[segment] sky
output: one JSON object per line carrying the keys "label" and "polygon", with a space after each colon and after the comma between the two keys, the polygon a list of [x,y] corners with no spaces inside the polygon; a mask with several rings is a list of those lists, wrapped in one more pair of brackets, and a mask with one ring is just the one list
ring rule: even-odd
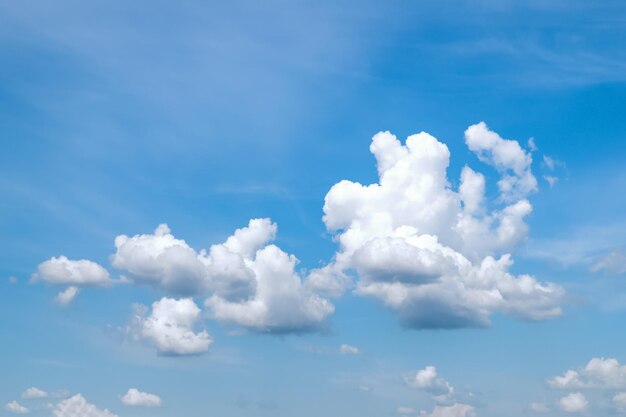
{"label": "sky", "polygon": [[610,416],[626,415],[626,165],[626,4],[616,0],[333,1],[76,1],[0,1],[0,414],[63,417],[235,417],[406,416],[437,417]]}

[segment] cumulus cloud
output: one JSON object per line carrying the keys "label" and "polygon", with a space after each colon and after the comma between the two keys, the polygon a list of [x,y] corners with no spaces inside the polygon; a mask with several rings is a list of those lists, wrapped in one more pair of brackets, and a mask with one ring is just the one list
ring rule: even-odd
{"label": "cumulus cloud", "polygon": [[44,398],[48,397],[48,393],[42,390],[35,387],[29,387],[20,395],[23,399]]}
{"label": "cumulus cloud", "polygon": [[613,401],[620,411],[626,411],[626,392],[620,392],[613,397]]}
{"label": "cumulus cloud", "polygon": [[150,284],[174,293],[192,295],[211,294],[205,304],[211,316],[217,320],[234,323],[255,331],[266,332],[298,332],[318,329],[334,310],[334,306],[304,283],[302,277],[296,272],[297,258],[288,254],[269,242],[275,238],[277,227],[270,219],[251,219],[247,227],[238,229],[224,243],[211,246],[209,250],[196,251],[183,240],[174,237],[167,225],[160,225],[153,234],[136,235],[131,237],[120,235],[115,240],[116,252],[112,258],[112,266],[129,272],[136,282]]}
{"label": "cumulus cloud", "polygon": [[36,273],[32,275],[31,282],[44,282],[52,284],[76,286],[87,286],[108,285],[113,282],[110,277],[108,271],[98,264],[88,260],[71,260],[64,256],[54,257],[40,264]]}
{"label": "cumulus cloud", "polygon": [[102,410],[98,409],[95,405],[88,403],[84,397],[80,394],[77,394],[60,402],[54,407],[52,411],[55,417],[118,417],[116,414],[112,413],[106,409]]}
{"label": "cumulus cloud", "polygon": [[449,406],[436,406],[433,411],[429,413],[425,411],[420,412],[419,416],[424,417],[475,417],[476,415],[474,407],[466,404],[457,403]]}
{"label": "cumulus cloud", "polygon": [[610,252],[602,257],[596,262],[595,262],[591,268],[591,272],[597,272],[602,271],[614,274],[622,274],[626,273],[626,251],[622,249],[617,249]]}
{"label": "cumulus cloud", "polygon": [[10,412],[17,414],[25,414],[29,412],[29,409],[21,405],[16,401],[11,401],[5,405],[5,409]]}
{"label": "cumulus cloud", "polygon": [[482,123],[469,127],[465,133],[467,146],[484,162],[496,168],[501,177],[498,186],[500,193],[497,201],[487,201],[485,176],[467,166],[463,169],[458,189],[453,189],[447,176],[450,154],[446,145],[424,132],[409,137],[404,145],[389,132],[381,132],[374,136],[370,148],[377,161],[379,182],[368,186],[345,180],[334,185],[325,197],[324,221],[328,230],[334,232],[340,246],[333,263],[327,266],[318,282],[332,283],[338,272],[357,271],[356,293],[378,298],[398,313],[403,324],[415,328],[448,328],[489,325],[492,312],[499,312],[533,320],[552,318],[561,314],[560,303],[563,289],[551,283],[543,284],[530,275],[514,275],[508,272],[513,262],[508,252],[527,237],[527,226],[524,220],[533,208],[525,196],[537,190],[536,180],[531,171],[532,156],[515,141],[502,138]]}
{"label": "cumulus cloud", "polygon": [[54,300],[59,304],[62,305],[67,305],[72,302],[74,298],[75,298],[79,291],[78,287],[74,286],[71,286],[66,289],[58,293]]}
{"label": "cumulus cloud", "polygon": [[146,341],[155,347],[161,355],[192,355],[206,352],[212,343],[212,339],[205,330],[197,332],[193,329],[201,319],[201,311],[191,298],[180,299],[164,298],[152,304],[152,310],[149,315],[147,307],[140,305],[135,305],[135,313],[128,330],[135,339]]}
{"label": "cumulus cloud", "polygon": [[155,407],[161,406],[162,402],[160,397],[156,395],[149,393],[140,391],[134,388],[130,388],[125,395],[121,396],[121,400],[125,405],[132,406]]}
{"label": "cumulus cloud", "polygon": [[578,371],[574,370],[569,370],[565,372],[563,376],[557,376],[548,380],[548,384],[553,387],[562,389],[583,388],[613,389],[626,388],[626,366],[622,366],[615,358],[592,358],[583,369]]}
{"label": "cumulus cloud", "polygon": [[356,355],[360,353],[359,349],[357,347],[346,344],[341,344],[339,350],[341,354],[350,355]]}
{"label": "cumulus cloud", "polygon": [[415,413],[415,411],[413,408],[404,406],[400,406],[399,408],[398,406],[397,413],[400,415],[411,415]]}
{"label": "cumulus cloud", "polygon": [[422,390],[429,393],[437,400],[445,399],[454,393],[454,388],[444,379],[438,376],[436,367],[432,366],[426,366],[424,369],[420,370],[413,374],[409,375],[404,378],[406,384],[411,387]]}
{"label": "cumulus cloud", "polygon": [[565,411],[571,413],[580,413],[584,412],[587,408],[588,402],[585,396],[579,392],[575,392],[577,393],[572,393],[559,399],[558,403],[560,408]]}

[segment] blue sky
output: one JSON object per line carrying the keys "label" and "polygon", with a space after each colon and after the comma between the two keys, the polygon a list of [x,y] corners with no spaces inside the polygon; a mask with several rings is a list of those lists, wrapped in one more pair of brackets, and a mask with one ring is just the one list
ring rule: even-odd
{"label": "blue sky", "polygon": [[0,232],[0,414],[66,417],[214,416],[374,416],[487,417],[543,415],[619,415],[626,412],[626,333],[626,217],[626,117],[626,7],[621,1],[476,1],[208,2],[34,1],[0,1]]}

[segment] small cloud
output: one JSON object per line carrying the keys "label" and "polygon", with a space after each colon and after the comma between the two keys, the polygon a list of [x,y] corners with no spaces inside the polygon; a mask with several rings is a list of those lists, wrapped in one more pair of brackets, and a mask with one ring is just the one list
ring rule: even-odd
{"label": "small cloud", "polygon": [[545,181],[549,184],[550,188],[553,188],[557,183],[559,179],[559,178],[555,176],[545,175],[543,177]]}
{"label": "small cloud", "polygon": [[29,409],[21,405],[16,401],[13,401],[7,404],[6,403],[5,409],[10,412],[17,414],[25,414],[29,412]]}
{"label": "small cloud", "polygon": [[579,392],[575,392],[561,398],[558,403],[561,409],[567,412],[572,413],[580,413],[584,412],[587,408],[588,402],[585,396]]}
{"label": "small cloud", "polygon": [[626,273],[626,252],[622,249],[617,249],[610,252],[598,260],[591,268],[591,272],[598,272],[602,271],[615,274],[621,274]]}
{"label": "small cloud", "polygon": [[346,344],[342,344],[339,349],[340,353],[346,355],[356,355],[360,353],[359,349],[357,347]]}
{"label": "small cloud", "polygon": [[130,388],[125,395],[121,397],[121,400],[125,405],[130,406],[155,407],[161,406],[162,402],[161,398],[159,396],[149,393],[140,391],[134,388]]}
{"label": "small cloud", "polygon": [[531,152],[535,152],[538,151],[538,148],[535,142],[534,137],[530,137],[527,142],[527,145]]}
{"label": "small cloud", "polygon": [[63,306],[67,305],[72,302],[74,298],[79,294],[79,290],[76,286],[71,286],[64,290],[58,293],[54,300],[58,304]]}
{"label": "small cloud", "polygon": [[18,278],[17,278],[14,276],[10,276],[8,279],[9,284],[15,285],[16,284],[19,282]]}
{"label": "small cloud", "polygon": [[21,396],[24,399],[45,398],[48,397],[48,393],[42,390],[35,387],[30,387],[23,392]]}

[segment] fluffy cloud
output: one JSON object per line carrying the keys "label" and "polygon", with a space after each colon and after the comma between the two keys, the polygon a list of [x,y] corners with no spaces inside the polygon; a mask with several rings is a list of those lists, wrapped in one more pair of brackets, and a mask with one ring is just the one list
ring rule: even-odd
{"label": "fluffy cloud", "polygon": [[466,142],[482,161],[496,168],[501,176],[498,186],[500,194],[495,202],[487,202],[485,177],[467,166],[463,169],[458,190],[453,189],[447,176],[450,155],[447,146],[426,133],[410,136],[404,145],[387,131],[374,135],[370,149],[377,161],[379,182],[367,186],[345,180],[334,185],[325,197],[324,221],[328,230],[336,232],[340,247],[333,264],[313,272],[323,276],[315,283],[334,283],[333,278],[346,271],[355,270],[358,275],[357,293],[378,298],[398,313],[403,324],[415,328],[448,328],[489,325],[491,313],[496,311],[528,319],[538,320],[559,316],[563,289],[553,284],[542,284],[529,275],[515,276],[508,272],[513,260],[506,252],[526,238],[527,228],[524,219],[533,208],[525,197],[538,188],[531,170],[532,156],[523,150],[516,141],[504,139],[488,129],[483,122],[466,129]]}
{"label": "fluffy cloud", "polygon": [[201,311],[191,298],[177,300],[178,299],[164,298],[152,304],[152,310],[149,316],[146,306],[135,305],[135,313],[128,330],[134,338],[146,341],[157,348],[158,354],[169,355],[191,355],[206,352],[212,343],[212,339],[206,331],[194,332],[194,326],[201,320]]}
{"label": "fluffy cloud", "polygon": [[548,380],[548,384],[553,387],[562,389],[583,388],[617,389],[626,387],[626,366],[621,366],[617,360],[612,358],[607,359],[603,358],[592,358],[581,371],[571,370],[566,371],[563,376],[557,376]]}
{"label": "fluffy cloud", "polygon": [[256,281],[256,291],[253,297],[247,300],[232,301],[216,294],[206,300],[205,304],[213,317],[221,321],[232,322],[254,331],[276,333],[311,331],[319,328],[328,316],[334,312],[334,306],[327,300],[310,291],[302,282],[301,278],[295,271],[297,260],[293,255],[289,255],[274,245],[269,245],[256,252],[254,259],[249,259],[247,263],[254,274]]}
{"label": "fluffy cloud", "polygon": [[72,302],[74,298],[75,298],[79,291],[78,287],[72,286],[71,286],[66,289],[58,293],[54,300],[56,302],[61,305],[66,305]]}
{"label": "fluffy cloud", "polygon": [[62,401],[55,406],[52,411],[55,417],[118,417],[117,415],[112,413],[106,409],[102,410],[98,409],[95,405],[88,403],[84,397],[80,394],[77,394],[67,399]]}
{"label": "fluffy cloud", "polygon": [[357,347],[346,344],[341,344],[339,350],[341,354],[350,355],[356,355],[360,353],[359,349]]}
{"label": "fluffy cloud", "polygon": [[277,227],[270,219],[252,219],[246,227],[239,229],[223,243],[211,246],[209,250],[194,251],[184,240],[175,238],[166,225],[160,225],[153,234],[138,235],[130,237],[124,235],[116,237],[115,244],[117,250],[112,259],[113,266],[129,272],[136,282],[150,284],[178,294],[198,295],[210,292],[211,296],[204,302],[212,317],[221,321],[234,323],[255,331],[274,332],[308,331],[317,329],[334,310],[334,306],[305,285],[295,269],[298,260],[269,242],[275,238]]}
{"label": "fluffy cloud", "polygon": [[585,396],[581,392],[576,392],[560,398],[558,403],[561,409],[567,412],[574,413],[579,413],[584,412],[587,408],[588,402]]}
{"label": "fluffy cloud", "polygon": [[454,393],[454,388],[444,379],[438,376],[436,367],[432,366],[428,366],[423,369],[418,371],[414,374],[409,375],[404,378],[406,384],[411,387],[425,391],[432,395],[435,399],[440,400],[447,398]]}
{"label": "fluffy cloud", "polygon": [[474,407],[466,404],[457,403],[449,406],[437,406],[429,413],[423,410],[419,415],[422,417],[474,417],[476,416]]}
{"label": "fluffy cloud", "polygon": [[626,251],[618,249],[612,251],[601,258],[592,266],[591,271],[596,272],[603,271],[615,274],[622,274],[626,273]]}
{"label": "fluffy cloud", "polygon": [[160,397],[156,395],[140,391],[134,388],[130,388],[125,395],[121,396],[121,400],[125,405],[132,406],[155,407],[161,406],[162,402]]}
{"label": "fluffy cloud", "polygon": [[10,402],[5,405],[5,409],[10,412],[17,414],[25,414],[29,412],[29,409],[21,405],[16,401],[11,401],[13,402]]}
{"label": "fluffy cloud", "polygon": [[31,282],[44,282],[53,284],[77,286],[102,285],[108,285],[113,282],[110,277],[108,271],[98,264],[88,260],[71,260],[64,256],[54,257],[40,264],[36,273],[32,275]]}
{"label": "fluffy cloud", "polygon": [[404,406],[400,406],[397,410],[397,413],[401,415],[410,415],[415,413],[415,411],[413,408]]}
{"label": "fluffy cloud", "polygon": [[626,392],[621,392],[617,394],[612,399],[616,406],[622,411],[626,411]]}
{"label": "fluffy cloud", "polygon": [[40,398],[44,398],[48,397],[48,393],[42,390],[35,387],[30,387],[25,390],[21,395],[22,398],[27,399]]}

